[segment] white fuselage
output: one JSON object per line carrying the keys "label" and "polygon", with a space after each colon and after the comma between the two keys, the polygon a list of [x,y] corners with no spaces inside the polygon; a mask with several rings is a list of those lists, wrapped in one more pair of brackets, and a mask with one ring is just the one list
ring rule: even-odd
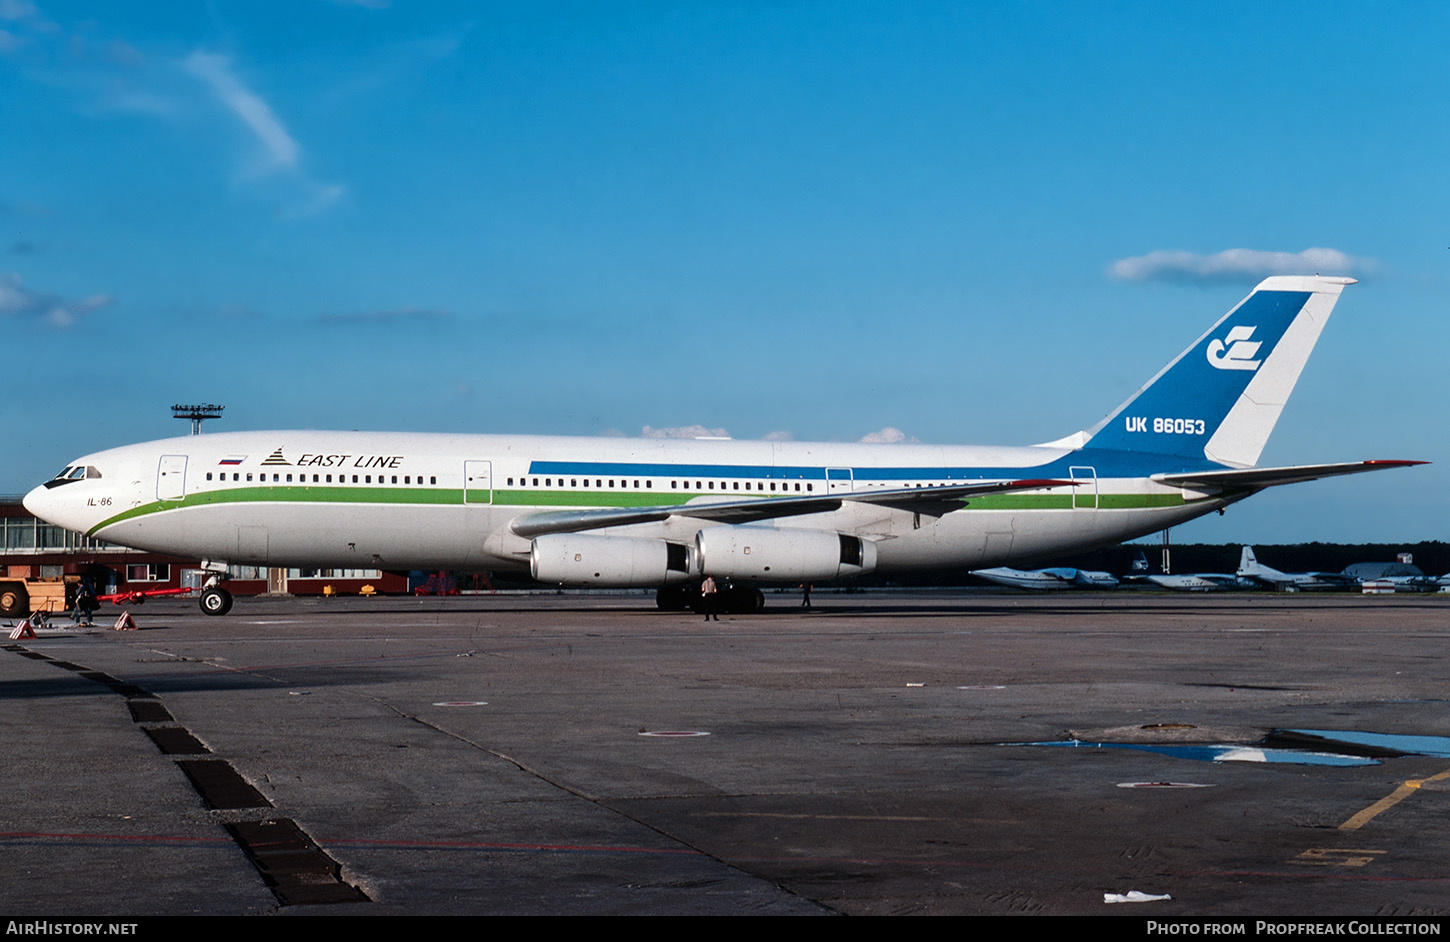
{"label": "white fuselage", "polygon": [[[1123,453],[1076,451],[1064,446],[992,447],[302,431],[258,431],[184,437],[112,449],[77,459],[73,467],[93,469],[34,489],[25,506],[46,520],[123,545],[240,565],[341,568],[527,570],[532,542],[509,529],[512,520],[539,511],[664,506],[812,495],[845,496],[840,508],[753,525],[847,533],[874,544],[877,571],[985,566],[1049,556],[1133,538],[1208,513],[1240,497],[1194,493],[1114,470]],[[1078,486],[977,497],[924,512],[850,500],[849,495],[880,489],[928,487],[1026,476],[1073,480]],[[685,515],[612,529],[609,534],[691,544],[701,529],[718,524]]]}

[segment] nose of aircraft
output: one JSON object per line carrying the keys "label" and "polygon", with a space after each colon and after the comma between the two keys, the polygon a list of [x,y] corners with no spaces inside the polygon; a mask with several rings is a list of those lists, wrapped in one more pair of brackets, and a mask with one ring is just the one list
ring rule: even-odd
{"label": "nose of aircraft", "polygon": [[50,497],[50,492],[43,484],[34,488],[23,497],[22,504],[27,511],[37,517],[48,522],[55,522],[50,515],[55,502]]}
{"label": "nose of aircraft", "polygon": [[87,528],[83,502],[75,497],[75,491],[52,481],[36,487],[23,496],[22,503],[26,510],[47,523],[82,532]]}

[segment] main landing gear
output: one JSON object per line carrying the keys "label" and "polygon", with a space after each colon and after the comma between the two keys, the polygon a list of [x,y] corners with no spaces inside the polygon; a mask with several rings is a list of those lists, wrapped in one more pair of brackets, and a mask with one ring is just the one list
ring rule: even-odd
{"label": "main landing gear", "polygon": [[[748,614],[763,611],[766,599],[760,590],[751,587],[722,584],[717,593],[716,610],[721,613]],[[657,591],[656,600],[659,609],[666,611],[700,610],[701,604],[700,589],[698,585],[663,587]]]}

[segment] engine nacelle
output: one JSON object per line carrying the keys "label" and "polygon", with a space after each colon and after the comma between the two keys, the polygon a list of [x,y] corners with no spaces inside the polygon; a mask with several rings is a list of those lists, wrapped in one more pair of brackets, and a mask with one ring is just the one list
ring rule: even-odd
{"label": "engine nacelle", "polygon": [[652,539],[573,534],[548,534],[533,539],[530,553],[531,575],[541,582],[582,586],[630,587],[655,587],[687,581],[691,575],[691,554],[689,546]]}
{"label": "engine nacelle", "polygon": [[822,581],[869,572],[875,568],[877,557],[875,544],[836,531],[723,525],[701,529],[696,535],[696,557],[702,574],[725,578],[756,581]]}

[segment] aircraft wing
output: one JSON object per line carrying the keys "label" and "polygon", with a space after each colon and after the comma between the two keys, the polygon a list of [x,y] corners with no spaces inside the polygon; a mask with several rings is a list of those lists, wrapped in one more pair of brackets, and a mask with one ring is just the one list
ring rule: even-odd
{"label": "aircraft wing", "polygon": [[1262,468],[1229,469],[1201,472],[1151,475],[1153,481],[1164,484],[1198,489],[1211,488],[1229,488],[1260,489],[1272,486],[1309,481],[1329,477],[1424,464],[1429,462],[1412,460],[1367,460],[1358,462]]}
{"label": "aircraft wing", "polygon": [[685,504],[642,507],[544,511],[522,515],[511,522],[510,529],[519,537],[530,538],[549,533],[580,531],[661,521],[673,517],[685,517],[727,524],[741,524],[776,518],[833,511],[846,502],[869,503],[937,516],[961,508],[965,499],[979,495],[1072,486],[1075,482],[1055,479],[1023,479],[930,487],[882,489],[797,497],[764,497],[749,499],[699,500]]}

